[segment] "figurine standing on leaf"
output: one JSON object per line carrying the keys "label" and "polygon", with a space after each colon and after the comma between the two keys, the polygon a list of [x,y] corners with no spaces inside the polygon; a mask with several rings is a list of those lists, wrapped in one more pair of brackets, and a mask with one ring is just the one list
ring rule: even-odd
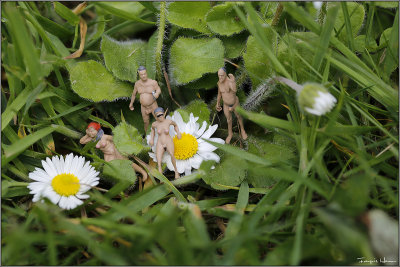
{"label": "figurine standing on leaf", "polygon": [[[115,159],[127,159],[126,157],[122,156],[116,148],[113,142],[113,136],[104,134],[104,132],[101,128],[100,124],[95,122],[91,122],[87,127],[86,131],[86,135],[80,139],[80,144],[86,144],[92,141],[99,141],[95,146],[102,151],[104,155],[104,160],[107,162],[111,161]],[[132,162],[132,168],[137,172],[141,173],[144,181],[146,181],[148,176],[145,170],[136,164]]]}
{"label": "figurine standing on leaf", "polygon": [[130,110],[134,110],[133,104],[137,93],[139,93],[140,97],[141,111],[144,124],[144,129],[146,134],[150,121],[150,114],[154,115],[154,111],[158,106],[157,101],[156,101],[160,94],[161,94],[161,90],[157,82],[157,81],[148,78],[146,68],[143,66],[139,66],[138,70],[139,78],[141,79],[135,82],[134,88],[129,106]]}
{"label": "figurine standing on leaf", "polygon": [[236,85],[235,77],[231,74],[227,75],[225,67],[219,69],[218,74],[219,80],[217,84],[218,86],[218,92],[216,108],[218,112],[222,110],[220,103],[221,97],[222,95],[224,113],[227,120],[228,126],[228,135],[225,141],[228,145],[229,144],[233,135],[232,126],[232,116],[231,112],[234,112],[239,122],[241,135],[245,141],[248,137],[245,131],[242,117],[237,113],[235,109],[239,104],[239,99],[236,95],[237,90]]}
{"label": "figurine standing on leaf", "polygon": [[165,118],[166,113],[163,108],[159,107],[153,111],[156,117],[156,121],[152,125],[151,130],[151,134],[149,142],[150,147],[154,145],[155,130],[158,134],[158,137],[156,147],[156,157],[158,165],[158,169],[161,174],[162,172],[161,164],[164,152],[166,151],[170,154],[175,173],[175,179],[179,178],[180,176],[176,166],[176,159],[174,155],[174,143],[172,138],[169,133],[170,125],[174,126],[174,128],[177,134],[178,139],[181,139],[181,134],[179,130],[178,125],[173,121]]}

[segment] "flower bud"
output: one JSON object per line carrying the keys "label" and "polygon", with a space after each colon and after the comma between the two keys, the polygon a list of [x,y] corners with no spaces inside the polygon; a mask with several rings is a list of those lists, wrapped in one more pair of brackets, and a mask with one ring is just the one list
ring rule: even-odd
{"label": "flower bud", "polygon": [[332,109],[337,101],[335,97],[330,94],[322,85],[315,83],[306,83],[298,96],[298,101],[301,109],[309,113],[314,115],[319,116],[323,115],[332,110]]}

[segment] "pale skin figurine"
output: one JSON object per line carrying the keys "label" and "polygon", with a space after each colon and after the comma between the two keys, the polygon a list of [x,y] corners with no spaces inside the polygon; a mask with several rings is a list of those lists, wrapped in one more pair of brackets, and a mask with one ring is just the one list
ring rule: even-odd
{"label": "pale skin figurine", "polygon": [[178,139],[181,139],[181,134],[179,130],[178,125],[173,121],[165,118],[165,113],[163,108],[159,107],[154,111],[156,118],[156,122],[152,123],[151,130],[151,134],[149,142],[150,147],[154,145],[155,130],[158,134],[158,138],[156,146],[156,157],[158,165],[158,170],[162,173],[161,163],[164,152],[166,151],[170,154],[175,173],[175,179],[179,178],[180,176],[176,166],[176,160],[174,156],[174,145],[172,137],[169,135],[169,131],[170,125],[173,125],[175,130],[177,134]]}
{"label": "pale skin figurine", "polygon": [[129,106],[130,110],[134,110],[133,104],[135,100],[136,94],[139,93],[140,97],[141,111],[144,124],[144,129],[146,133],[150,122],[150,114],[154,115],[154,111],[158,106],[157,101],[156,101],[160,94],[161,94],[161,90],[157,82],[157,81],[148,78],[146,68],[142,66],[138,67],[138,72],[140,80],[135,83],[134,88]]}
{"label": "pale skin figurine", "polygon": [[227,75],[225,68],[219,68],[218,74],[219,80],[217,84],[218,86],[218,93],[216,106],[216,110],[219,112],[223,109],[220,105],[221,96],[223,101],[223,108],[225,116],[227,120],[228,128],[228,135],[225,141],[228,145],[231,140],[233,135],[232,126],[232,112],[234,112],[238,120],[240,127],[241,136],[245,141],[248,137],[244,128],[243,121],[242,117],[236,112],[235,108],[240,104],[239,99],[236,94],[237,91],[235,77],[231,74]]}
{"label": "pale skin figurine", "polygon": [[[88,126],[86,130],[86,135],[81,138],[80,141],[81,144],[86,144],[92,141],[99,141],[95,146],[102,151],[104,155],[104,160],[107,162],[111,161],[115,159],[129,159],[126,157],[122,156],[116,148],[113,142],[113,137],[110,135],[106,135],[97,122],[91,122]],[[141,173],[144,181],[146,181],[148,176],[145,170],[136,164],[132,162],[132,168],[137,172]]]}

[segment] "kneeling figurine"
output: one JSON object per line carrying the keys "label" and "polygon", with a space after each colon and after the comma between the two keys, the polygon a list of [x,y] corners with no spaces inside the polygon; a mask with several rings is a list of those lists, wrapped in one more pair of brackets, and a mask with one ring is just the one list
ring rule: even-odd
{"label": "kneeling figurine", "polygon": [[[101,128],[100,124],[95,122],[91,122],[87,127],[86,131],[86,135],[81,138],[80,141],[81,144],[86,144],[92,141],[99,141],[95,146],[102,151],[104,155],[104,160],[107,162],[111,161],[115,159],[129,159],[120,154],[120,153],[116,148],[113,142],[113,137],[110,135],[104,134],[104,132]],[[132,162],[132,168],[137,172],[141,173],[143,181],[147,180],[148,175],[145,170],[138,165]]]}

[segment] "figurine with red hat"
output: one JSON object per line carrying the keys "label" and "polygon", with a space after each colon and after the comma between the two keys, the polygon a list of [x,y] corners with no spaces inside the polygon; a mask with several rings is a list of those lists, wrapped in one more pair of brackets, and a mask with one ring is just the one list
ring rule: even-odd
{"label": "figurine with red hat", "polygon": [[[128,159],[121,154],[116,148],[113,142],[113,137],[110,135],[104,134],[104,132],[101,128],[100,124],[96,122],[91,122],[87,127],[86,131],[86,135],[81,138],[80,141],[81,144],[86,144],[92,141],[97,142],[96,147],[102,151],[104,155],[104,160],[108,162],[117,159]],[[132,166],[135,171],[141,173],[143,177],[144,182],[148,176],[145,170],[138,165],[132,162]]]}

